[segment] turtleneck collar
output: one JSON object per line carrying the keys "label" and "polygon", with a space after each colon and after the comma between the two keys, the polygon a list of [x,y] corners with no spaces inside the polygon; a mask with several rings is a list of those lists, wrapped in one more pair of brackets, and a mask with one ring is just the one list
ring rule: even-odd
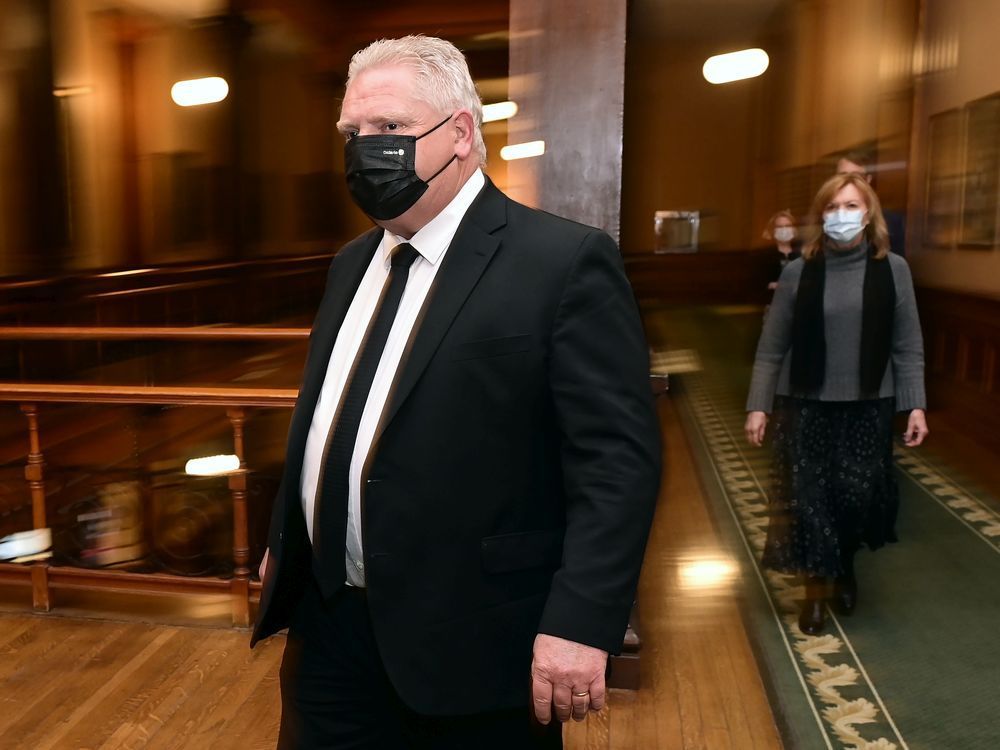
{"label": "turtleneck collar", "polygon": [[857,264],[862,264],[866,262],[869,249],[869,243],[866,236],[857,247],[845,249],[840,249],[831,243],[827,242],[824,249],[825,262],[828,268],[841,268]]}

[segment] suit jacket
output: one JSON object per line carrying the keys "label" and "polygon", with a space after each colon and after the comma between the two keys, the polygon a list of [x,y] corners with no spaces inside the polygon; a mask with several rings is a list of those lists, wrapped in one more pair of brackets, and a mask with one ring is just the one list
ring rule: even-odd
{"label": "suit jacket", "polygon": [[[370,453],[363,484],[362,524],[369,609],[383,662],[398,695],[414,710],[429,715],[465,714],[529,704],[529,665],[535,634],[544,632],[618,653],[627,623],[659,484],[660,468],[659,430],[648,382],[648,355],[638,312],[616,245],[604,232],[516,204],[487,181],[460,225],[429,295]],[[309,573],[311,552],[301,507],[300,476],[306,438],[338,329],[383,232],[375,228],[346,245],[331,263],[325,294],[312,331],[304,379],[290,426],[284,477],[274,504],[269,539],[270,559],[251,645],[286,626]]]}

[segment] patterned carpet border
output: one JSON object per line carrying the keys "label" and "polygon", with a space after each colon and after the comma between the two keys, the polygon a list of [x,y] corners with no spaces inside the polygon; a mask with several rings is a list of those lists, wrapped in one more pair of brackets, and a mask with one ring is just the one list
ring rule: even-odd
{"label": "patterned carpet border", "polygon": [[908,475],[932,498],[960,521],[980,539],[998,553],[1000,553],[1000,514],[981,501],[960,482],[943,471],[933,460],[915,452],[906,450],[896,446],[895,457],[897,467]]}
{"label": "patterned carpet border", "polygon": [[[797,578],[762,569],[759,562],[763,550],[768,522],[769,459],[764,451],[757,451],[751,458],[742,450],[744,413],[742,405],[731,403],[731,393],[723,388],[714,388],[704,373],[683,375],[683,394],[698,425],[701,437],[717,472],[721,487],[756,570],[770,600],[792,661],[815,714],[822,717],[820,724],[828,747],[855,750],[906,750],[907,746],[836,618],[830,615],[837,634],[805,635],[797,628],[797,614],[802,588]],[[908,471],[923,471],[928,479],[937,474],[924,465],[910,465]],[[968,511],[979,523],[981,509],[962,505],[962,511]],[[993,538],[1000,544],[1000,518],[993,514],[997,530]]]}

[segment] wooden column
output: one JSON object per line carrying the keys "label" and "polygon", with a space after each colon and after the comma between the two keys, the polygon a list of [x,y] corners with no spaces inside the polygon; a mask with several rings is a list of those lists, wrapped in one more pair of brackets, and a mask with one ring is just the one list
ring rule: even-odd
{"label": "wooden column", "polygon": [[5,166],[4,206],[0,206],[0,217],[5,225],[0,228],[10,239],[10,257],[3,259],[8,273],[55,274],[66,265],[69,227],[64,144],[60,136],[59,115],[53,91],[52,0],[4,0],[0,5],[0,67],[12,99],[5,101],[7,125],[1,135],[5,140],[0,149],[8,153],[10,160]]}
{"label": "wooden column", "polygon": [[[510,0],[510,69],[509,98],[518,104],[518,114],[508,122],[508,144],[544,140],[546,150],[541,157],[508,161],[508,193],[519,201],[604,230],[618,241],[620,226],[625,58],[626,0],[603,0],[597,3],[586,0]],[[634,627],[636,614],[634,610],[620,656],[612,658],[612,687],[638,689],[640,642]]]}
{"label": "wooden column", "polygon": [[130,24],[119,14],[119,40],[116,48],[120,74],[119,81],[121,138],[121,177],[123,262],[129,267],[139,267],[142,263],[141,201],[140,196],[141,185],[139,173],[140,165],[137,126],[136,81],[136,63],[138,42],[143,34],[136,24]]}
{"label": "wooden column", "polygon": [[[33,529],[43,529],[47,527],[45,498],[44,467],[44,457],[41,451],[37,415],[37,406],[33,404],[22,404],[21,411],[27,416],[29,433],[29,453],[24,475],[28,483],[32,500],[33,522]],[[48,564],[42,560],[32,563],[31,572],[34,609],[48,612],[51,606],[48,582]]]}
{"label": "wooden column", "polygon": [[240,471],[229,476],[229,485],[233,502],[233,551],[234,571],[231,587],[233,624],[242,627],[249,627],[249,570],[247,566],[249,558],[246,493],[246,474],[244,456],[243,428],[245,421],[245,410],[241,408],[233,408],[226,411],[233,428],[234,452],[240,461]]}
{"label": "wooden column", "polygon": [[539,157],[508,162],[508,193],[521,202],[606,230],[617,241],[619,234],[621,191],[625,56],[626,0],[603,0],[597,3],[586,0],[510,0],[510,72],[509,97],[519,105],[519,113],[508,122],[509,144],[545,140],[545,154]]}

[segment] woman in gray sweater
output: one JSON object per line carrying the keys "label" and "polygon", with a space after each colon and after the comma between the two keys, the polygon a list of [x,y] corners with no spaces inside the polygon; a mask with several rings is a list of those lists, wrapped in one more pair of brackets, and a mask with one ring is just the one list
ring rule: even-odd
{"label": "woman in gray sweater", "polygon": [[805,576],[806,597],[798,620],[803,633],[818,634],[825,625],[825,604],[832,580],[834,610],[850,615],[858,601],[853,556],[862,543],[873,550],[895,539],[894,526],[899,497],[892,470],[892,422],[895,411],[909,412],[904,444],[918,446],[926,436],[923,346],[910,271],[904,259],[890,253],[886,226],[877,196],[862,176],[846,173],[829,179],[820,189],[813,204],[814,229],[803,248],[802,257],[788,264],[782,273],[758,345],[747,407],[746,434],[751,445],[762,445],[770,415],[775,453],[771,517],[763,559],[765,567]]}

